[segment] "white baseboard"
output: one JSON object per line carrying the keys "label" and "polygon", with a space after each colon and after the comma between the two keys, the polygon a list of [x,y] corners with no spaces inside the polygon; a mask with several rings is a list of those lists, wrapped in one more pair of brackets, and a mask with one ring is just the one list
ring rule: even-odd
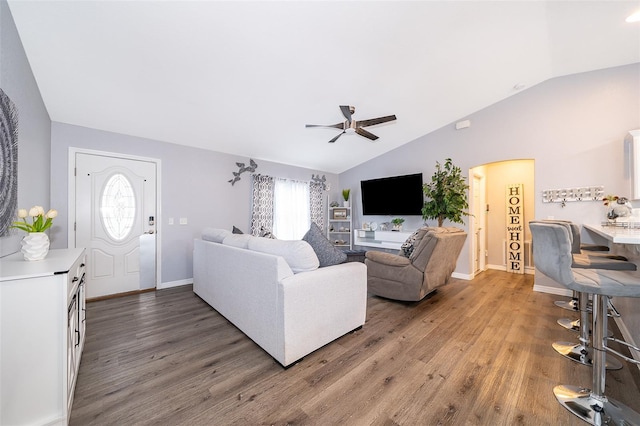
{"label": "white baseboard", "polygon": [[193,278],[188,278],[190,279],[186,279],[168,282],[164,282],[160,284],[157,288],[158,290],[187,285],[193,284]]}
{"label": "white baseboard", "polygon": [[545,293],[558,295],[563,296],[572,297],[573,293],[570,289],[566,288],[559,288],[551,286],[547,286],[536,284],[533,285],[533,291]]}
{"label": "white baseboard", "polygon": [[[505,265],[501,265],[487,264],[486,267],[487,269],[503,271],[506,272],[507,270]],[[531,267],[525,267],[525,274],[529,274],[533,275],[535,272],[535,268]]]}
{"label": "white baseboard", "polygon": [[451,276],[454,278],[458,279],[467,280],[471,280],[475,277],[474,276],[473,274],[466,274],[455,272],[453,272]]}

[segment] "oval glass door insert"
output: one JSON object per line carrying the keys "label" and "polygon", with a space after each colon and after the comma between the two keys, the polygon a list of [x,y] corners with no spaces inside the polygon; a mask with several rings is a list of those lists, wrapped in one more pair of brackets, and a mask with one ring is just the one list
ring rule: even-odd
{"label": "oval glass door insert", "polygon": [[118,173],[109,178],[104,187],[102,194],[100,208],[100,212],[104,228],[108,235],[113,239],[117,241],[122,241],[127,237],[133,228],[136,211],[135,195],[131,183],[124,174]]}

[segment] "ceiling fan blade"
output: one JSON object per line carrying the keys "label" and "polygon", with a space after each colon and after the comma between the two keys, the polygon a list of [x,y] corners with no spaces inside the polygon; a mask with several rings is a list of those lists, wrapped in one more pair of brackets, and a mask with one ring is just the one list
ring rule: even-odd
{"label": "ceiling fan blade", "polygon": [[329,141],[329,143],[335,143],[340,136],[346,132],[344,131],[341,133],[340,133]]}
{"label": "ceiling fan blade", "polygon": [[335,128],[344,130],[345,128],[345,123],[343,122],[344,123],[339,123],[332,125],[322,125],[306,124],[305,127],[308,128],[318,127],[327,128]]}
{"label": "ceiling fan blade", "polygon": [[347,120],[350,124],[352,120],[352,116],[351,111],[349,106],[341,105],[340,108],[344,116]]}
{"label": "ceiling fan blade", "polygon": [[383,123],[396,120],[396,116],[394,115],[389,115],[391,116],[386,116],[372,119],[357,121],[357,127],[365,127]]}
{"label": "ceiling fan blade", "polygon": [[356,133],[367,138],[371,140],[375,140],[379,137],[359,127],[355,129],[355,130]]}

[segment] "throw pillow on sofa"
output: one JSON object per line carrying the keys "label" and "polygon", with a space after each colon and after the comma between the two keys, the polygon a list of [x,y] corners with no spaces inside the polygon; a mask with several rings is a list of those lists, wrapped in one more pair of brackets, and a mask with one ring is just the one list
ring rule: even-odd
{"label": "throw pillow on sofa", "polygon": [[324,267],[344,263],[347,259],[347,255],[343,251],[338,249],[329,241],[321,230],[313,221],[310,228],[302,239],[310,244],[318,258],[320,267]]}
{"label": "throw pillow on sofa", "polygon": [[235,234],[243,234],[245,233],[234,225],[232,229],[232,233]]}
{"label": "throw pillow on sofa", "polygon": [[248,242],[248,249],[256,251],[275,255],[283,257],[293,272],[295,273],[311,271],[318,269],[319,265],[319,260],[312,248],[306,241],[298,240],[281,240],[265,238],[251,238]]}

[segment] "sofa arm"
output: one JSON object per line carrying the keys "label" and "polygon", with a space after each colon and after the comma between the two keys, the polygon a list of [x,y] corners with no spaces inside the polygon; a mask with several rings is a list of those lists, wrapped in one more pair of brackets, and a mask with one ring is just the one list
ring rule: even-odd
{"label": "sofa arm", "polygon": [[367,251],[365,255],[367,259],[371,260],[371,261],[385,265],[402,267],[406,266],[410,264],[410,260],[406,257],[384,252],[374,251]]}
{"label": "sofa arm", "polygon": [[282,310],[279,315],[282,322],[284,353],[282,364],[286,366],[300,358],[364,324],[366,317],[367,295],[367,283],[366,266],[358,261],[320,268],[310,272],[302,272],[281,280],[280,287],[281,302],[279,305]]}

